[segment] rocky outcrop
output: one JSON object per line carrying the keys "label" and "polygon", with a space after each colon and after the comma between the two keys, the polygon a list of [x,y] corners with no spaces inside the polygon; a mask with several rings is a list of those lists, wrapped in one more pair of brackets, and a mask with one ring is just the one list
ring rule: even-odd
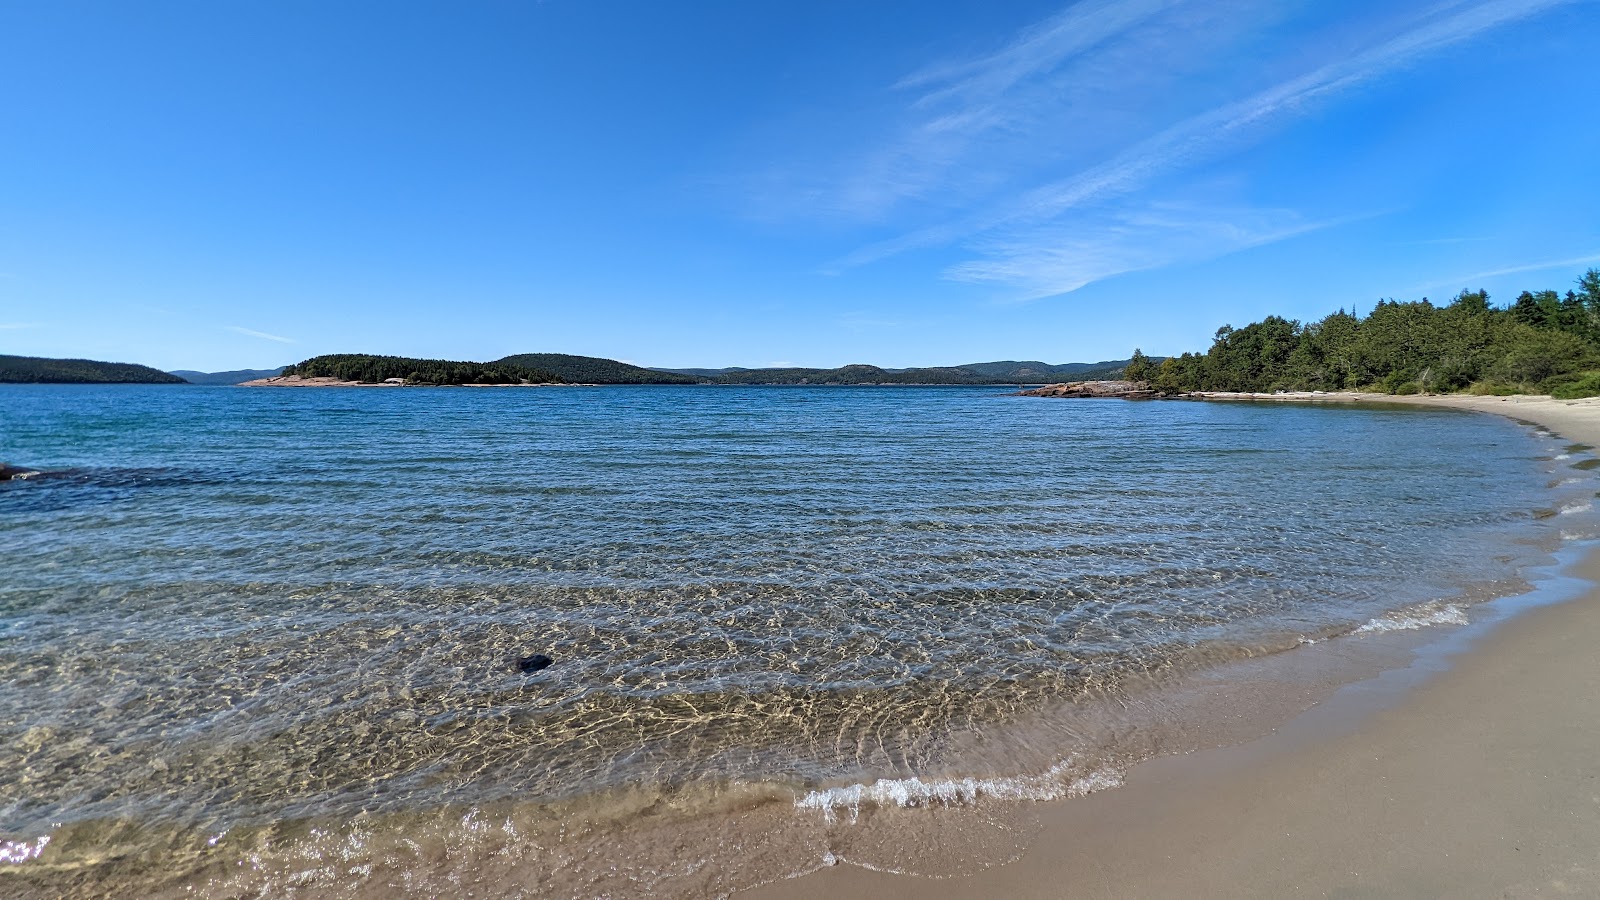
{"label": "rocky outcrop", "polygon": [[1144,382],[1122,381],[1082,381],[1048,385],[1038,388],[1019,392],[1020,396],[1082,398],[1150,399],[1161,395]]}
{"label": "rocky outcrop", "polygon": [[40,471],[23,467],[19,467],[4,463],[0,463],[0,481],[8,481],[14,479],[21,480],[38,477],[42,475]]}

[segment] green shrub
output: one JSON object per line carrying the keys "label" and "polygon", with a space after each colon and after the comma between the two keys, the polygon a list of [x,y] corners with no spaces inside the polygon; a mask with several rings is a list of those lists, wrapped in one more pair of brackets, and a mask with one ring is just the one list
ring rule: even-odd
{"label": "green shrub", "polygon": [[1501,380],[1528,386],[1538,385],[1554,377],[1583,369],[1583,363],[1592,361],[1593,352],[1581,338],[1569,333],[1521,327],[1513,336],[1506,352],[1493,366],[1491,374]]}
{"label": "green shrub", "polygon": [[1515,394],[1516,390],[1512,387],[1503,383],[1490,380],[1476,382],[1469,387],[1468,393],[1479,396],[1509,396]]}
{"label": "green shrub", "polygon": [[1392,393],[1396,395],[1413,395],[1421,393],[1421,386],[1415,381],[1408,381],[1396,386]]}
{"label": "green shrub", "polygon": [[1560,399],[1573,399],[1600,396],[1600,371],[1587,371],[1550,380],[1543,387],[1551,396]]}
{"label": "green shrub", "polygon": [[[1399,393],[1402,386],[1408,384],[1417,386],[1418,374],[1413,370],[1397,370],[1382,380],[1383,389],[1385,393],[1395,394]],[[1415,389],[1410,393],[1416,393]]]}
{"label": "green shrub", "polygon": [[1419,380],[1429,392],[1448,393],[1462,390],[1472,383],[1474,372],[1471,366],[1457,358],[1442,359],[1438,364],[1425,369]]}

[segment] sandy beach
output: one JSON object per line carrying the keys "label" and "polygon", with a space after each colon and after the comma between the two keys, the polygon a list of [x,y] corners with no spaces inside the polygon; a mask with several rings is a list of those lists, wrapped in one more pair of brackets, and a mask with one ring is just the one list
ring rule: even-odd
{"label": "sandy beach", "polygon": [[[1347,687],[1268,734],[1245,744],[1150,760],[1129,772],[1122,787],[1071,800],[1040,804],[1041,827],[1021,860],[965,877],[943,880],[870,871],[847,863],[739,895],[754,898],[848,897],[905,898],[1358,897],[1423,898],[1600,896],[1600,698],[1600,668],[1593,660],[1600,633],[1600,554],[1592,549],[1569,567],[1565,601],[1528,609],[1497,625],[1442,630],[1405,668]],[[1537,397],[1393,396],[1374,394],[1262,394],[1213,398],[1286,402],[1401,403],[1479,410],[1538,424],[1574,441],[1600,446],[1600,399],[1561,401]]]}

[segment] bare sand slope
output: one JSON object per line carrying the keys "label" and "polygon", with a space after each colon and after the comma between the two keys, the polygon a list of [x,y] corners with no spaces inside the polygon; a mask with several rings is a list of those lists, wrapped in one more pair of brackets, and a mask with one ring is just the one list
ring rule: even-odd
{"label": "bare sand slope", "polygon": [[[1048,805],[1041,811],[1044,826],[1021,861],[970,876],[946,881],[890,875],[843,865],[749,892],[751,898],[1159,898],[1425,898],[1600,897],[1600,590],[1600,554],[1591,553],[1575,573],[1587,581],[1576,600],[1527,612],[1490,633],[1443,671],[1402,692],[1385,708],[1348,714],[1357,685],[1266,737],[1243,745],[1150,761],[1133,769],[1122,788]],[[1600,445],[1600,401],[1557,401],[1546,398],[1412,397],[1316,395],[1316,401],[1396,401],[1484,410],[1540,424],[1573,440]]]}

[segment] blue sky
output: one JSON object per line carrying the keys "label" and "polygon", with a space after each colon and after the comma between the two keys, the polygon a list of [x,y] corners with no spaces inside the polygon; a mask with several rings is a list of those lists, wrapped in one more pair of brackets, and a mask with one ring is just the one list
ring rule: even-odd
{"label": "blue sky", "polygon": [[1565,288],[1600,259],[1600,4],[1592,0],[1457,0],[1453,2],[1086,0],[1082,2],[473,2],[0,2],[0,352],[138,361],[164,368],[268,367],[334,351],[476,359],[537,350],[600,355],[651,365],[935,365],[998,359],[1089,360],[1205,348],[1215,328],[1278,313],[1305,320],[1386,297],[1443,299],[1482,286],[1502,303],[1523,288]]}

